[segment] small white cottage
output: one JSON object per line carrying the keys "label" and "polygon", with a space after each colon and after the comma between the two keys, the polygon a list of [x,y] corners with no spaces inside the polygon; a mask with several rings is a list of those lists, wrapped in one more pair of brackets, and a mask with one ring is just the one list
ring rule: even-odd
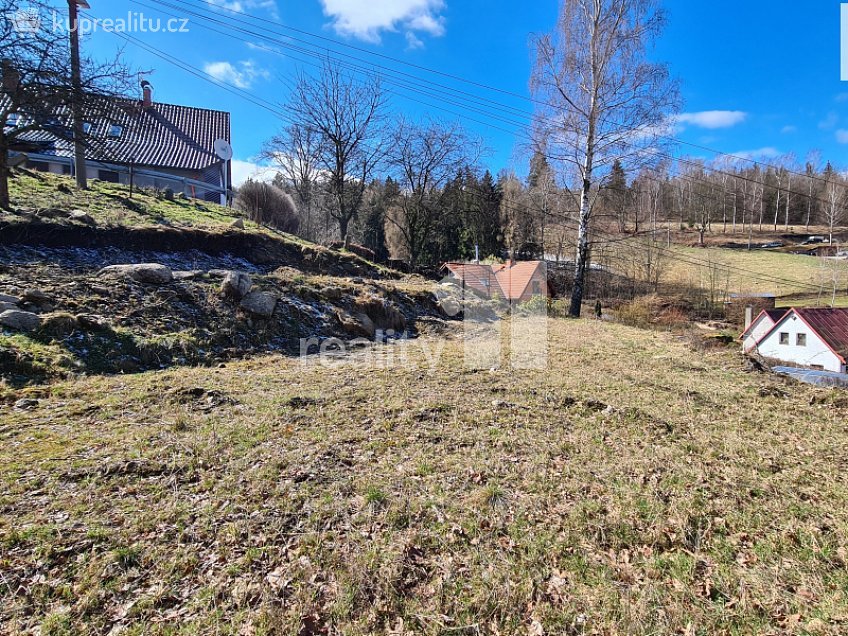
{"label": "small white cottage", "polygon": [[766,335],[783,316],[787,313],[787,309],[769,309],[761,312],[746,328],[741,337],[745,353],[749,353],[754,350],[761,338]]}
{"label": "small white cottage", "polygon": [[[848,309],[792,308],[774,322],[773,326],[752,345],[748,352],[755,352],[765,358],[779,361],[789,365],[842,373],[846,373],[846,357],[848,357]],[[761,321],[759,331],[767,323],[761,314],[757,319]],[[757,321],[754,321],[746,332],[752,331]],[[745,342],[750,343],[750,333]]]}

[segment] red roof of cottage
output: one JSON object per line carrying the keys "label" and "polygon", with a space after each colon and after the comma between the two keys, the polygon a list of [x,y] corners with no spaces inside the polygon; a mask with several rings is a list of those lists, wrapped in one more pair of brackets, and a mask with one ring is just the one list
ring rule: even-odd
{"label": "red roof of cottage", "polygon": [[514,299],[521,298],[529,286],[532,279],[536,274],[542,263],[538,261],[515,262],[512,266],[505,265],[495,271],[495,275],[505,296],[510,299]]}
{"label": "red roof of cottage", "polygon": [[511,264],[489,265],[474,263],[446,263],[446,267],[454,276],[463,281],[467,287],[488,297],[501,297],[512,300],[521,298],[538,272],[542,275],[542,280],[546,283],[546,277],[540,269],[544,266],[542,261],[522,261]]}
{"label": "red roof of cottage", "polygon": [[502,292],[492,267],[493,266],[474,263],[446,263],[447,269],[457,278],[465,282],[465,286],[487,297],[494,296],[503,296]]}
{"label": "red roof of cottage", "polygon": [[762,317],[767,317],[772,321],[772,326],[784,316],[789,310],[784,308],[785,309],[773,309],[763,310],[755,317],[747,328],[742,333],[740,338],[745,339]]}
{"label": "red roof of cottage", "polygon": [[844,360],[848,355],[848,309],[801,308],[793,310],[803,320]]}
{"label": "red roof of cottage", "polygon": [[848,358],[848,309],[812,308],[792,308],[786,312],[764,336],[757,343],[762,342],[779,328],[782,323],[793,313],[808,325],[844,363]]}

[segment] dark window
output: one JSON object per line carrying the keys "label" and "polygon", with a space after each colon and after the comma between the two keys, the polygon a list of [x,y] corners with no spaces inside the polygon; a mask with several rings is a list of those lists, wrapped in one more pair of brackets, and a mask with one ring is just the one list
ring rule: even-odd
{"label": "dark window", "polygon": [[536,280],[532,282],[532,291],[534,295],[539,295],[542,293],[541,290],[541,282]]}
{"label": "dark window", "polygon": [[98,170],[98,179],[102,181],[114,183],[119,183],[119,176],[118,172],[114,171],[104,170]]}
{"label": "dark window", "polygon": [[779,335],[779,341],[781,345],[789,345],[790,341],[790,336],[788,332],[781,332]]}
{"label": "dark window", "polygon": [[796,337],[796,345],[799,346],[805,347],[807,344],[807,338],[806,334],[802,334],[798,333]]}
{"label": "dark window", "polygon": [[49,163],[42,161],[33,161],[31,160],[27,162],[28,169],[45,172],[49,172],[50,170]]}
{"label": "dark window", "polygon": [[115,124],[109,125],[108,134],[108,138],[120,138],[124,129],[120,126]]}

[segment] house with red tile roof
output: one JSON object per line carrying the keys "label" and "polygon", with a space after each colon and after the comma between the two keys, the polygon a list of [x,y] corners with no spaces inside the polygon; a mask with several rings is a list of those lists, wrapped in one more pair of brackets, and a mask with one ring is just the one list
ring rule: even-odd
{"label": "house with red tile roof", "polygon": [[[86,173],[88,178],[127,184],[132,180],[134,186],[173,190],[194,198],[226,204],[232,188],[231,160],[217,155],[215,144],[220,141],[230,143],[230,112],[154,102],[150,83],[144,83],[142,100],[110,99],[103,108],[91,109],[83,113],[86,151]],[[44,113],[16,112],[3,124],[7,127],[26,126],[39,121],[39,126],[20,135],[11,149],[26,156],[28,169],[72,175],[74,150],[70,108],[58,107],[50,112],[49,117]],[[6,98],[0,94],[0,111]]]}
{"label": "house with red tile roof", "polygon": [[525,302],[536,296],[548,296],[546,267],[544,261],[511,261],[507,263],[491,265],[478,263],[446,263],[445,267],[458,284],[484,298],[503,299],[518,302]]}
{"label": "house with red tile roof", "polygon": [[848,356],[848,309],[806,308],[791,308],[784,313],[764,335],[760,337],[749,351],[754,352],[767,359],[776,360],[789,365],[817,369],[839,373],[845,373]]}

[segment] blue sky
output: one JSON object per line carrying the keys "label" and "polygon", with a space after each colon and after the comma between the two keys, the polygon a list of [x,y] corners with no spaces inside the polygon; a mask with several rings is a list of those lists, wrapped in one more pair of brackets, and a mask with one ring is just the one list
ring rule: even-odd
{"label": "blue sky", "polygon": [[[670,22],[652,57],[669,63],[672,74],[681,80],[684,106],[677,133],[680,139],[727,153],[773,159],[791,152],[802,163],[810,150],[818,150],[840,168],[848,168],[848,82],[840,82],[840,2],[828,0],[807,2],[715,0],[708,4],[679,0],[666,0]],[[234,17],[224,6],[261,18],[267,27],[282,23],[372,51],[522,95],[529,95],[530,35],[552,29],[559,4],[554,0],[530,0],[516,4],[476,0],[180,0],[206,11],[212,6],[224,21]],[[267,50],[278,46],[228,29],[229,37],[208,31],[200,19],[190,19],[187,33],[133,33],[134,37],[271,103],[285,102],[288,92],[286,83],[300,67],[312,70],[290,56]],[[275,114],[185,72],[112,34],[97,33],[84,39],[87,52],[103,56],[124,43],[126,56],[136,68],[156,70],[148,79],[154,84],[156,100],[231,111],[236,180],[253,172],[262,144],[282,126]],[[408,98],[392,94],[394,110],[416,118],[423,115],[462,120],[468,128],[482,137],[491,152],[481,162],[495,172],[507,167],[526,172],[521,133],[512,126],[426,96],[412,95],[427,106]],[[131,11],[165,19],[173,12],[150,0],[92,0],[90,14],[100,18],[121,18]],[[389,65],[529,112],[531,105],[521,98],[495,93],[386,61]],[[692,156],[711,157],[709,151],[682,145],[681,150]]]}

